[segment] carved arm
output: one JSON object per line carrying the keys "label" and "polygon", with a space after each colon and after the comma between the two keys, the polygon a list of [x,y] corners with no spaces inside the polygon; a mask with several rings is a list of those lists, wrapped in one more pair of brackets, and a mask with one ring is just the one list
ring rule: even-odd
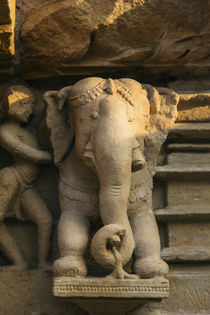
{"label": "carved arm", "polygon": [[6,129],[3,125],[0,129],[0,143],[2,147],[14,155],[18,156],[36,163],[40,163],[42,164],[49,163],[52,159],[51,155],[49,152],[41,150],[34,148],[22,141],[13,133],[7,128]]}

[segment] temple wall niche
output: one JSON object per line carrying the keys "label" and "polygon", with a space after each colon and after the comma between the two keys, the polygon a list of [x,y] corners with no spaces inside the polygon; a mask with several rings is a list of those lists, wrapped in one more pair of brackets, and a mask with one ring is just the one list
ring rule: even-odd
{"label": "temple wall niche", "polygon": [[[0,6],[0,127],[4,125],[5,114],[4,107],[4,95],[9,87],[20,85],[29,89],[35,97],[34,117],[24,129],[36,137],[41,151],[48,151],[52,154],[49,137],[49,131],[46,126],[46,105],[42,97],[46,91],[59,89],[74,84],[80,79],[94,76],[113,79],[128,78],[157,87],[165,87],[185,96],[178,106],[178,116],[161,149],[153,180],[153,207],[159,229],[162,249],[161,256],[169,265],[170,296],[160,303],[150,303],[129,314],[136,315],[145,315],[149,314],[166,315],[185,314],[189,315],[210,314],[210,259],[209,234],[210,214],[209,193],[210,179],[210,52],[209,44],[210,36],[210,1],[192,1],[170,0],[166,3],[158,0],[103,0],[50,1],[44,0],[2,0]],[[82,315],[87,313],[71,303],[56,299],[52,293],[52,273],[50,268],[42,269],[37,267],[39,247],[37,225],[28,216],[23,220],[7,214],[3,220],[8,232],[13,238],[29,268],[25,270],[10,270],[6,268],[11,262],[3,244],[4,236],[0,236],[0,294],[1,298],[0,314],[54,315],[63,314]],[[57,226],[60,214],[58,190],[59,170],[51,163],[41,165],[39,177],[31,184],[37,191],[52,216],[52,222],[49,254],[47,259],[50,266],[59,256],[57,241]],[[15,159],[9,151],[0,146],[0,171],[13,165]],[[104,270],[98,265],[87,250],[86,257],[89,275],[104,276]],[[95,220],[90,232],[91,237],[101,225],[100,220]],[[199,96],[188,100],[187,94]]]}

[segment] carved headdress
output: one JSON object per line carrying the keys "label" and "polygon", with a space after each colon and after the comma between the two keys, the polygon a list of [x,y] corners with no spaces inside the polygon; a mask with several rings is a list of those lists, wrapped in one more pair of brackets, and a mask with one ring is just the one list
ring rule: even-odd
{"label": "carved headdress", "polygon": [[131,106],[135,106],[135,103],[134,98],[131,92],[127,86],[119,80],[95,78],[88,78],[80,81],[72,87],[69,91],[69,95],[68,99],[72,107],[82,106],[92,101],[96,98],[100,96],[105,93],[112,94],[119,93]]}

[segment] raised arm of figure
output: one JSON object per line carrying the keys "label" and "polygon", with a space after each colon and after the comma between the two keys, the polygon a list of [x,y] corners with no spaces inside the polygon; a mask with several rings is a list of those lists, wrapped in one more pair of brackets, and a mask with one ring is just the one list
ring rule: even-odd
{"label": "raised arm of figure", "polygon": [[16,134],[11,131],[8,126],[1,126],[0,129],[0,143],[1,147],[8,151],[13,155],[16,155],[23,158],[24,159],[29,160],[36,163],[39,163],[43,164],[48,163],[52,160],[52,156],[49,152],[37,149],[29,145],[23,141],[18,138]]}

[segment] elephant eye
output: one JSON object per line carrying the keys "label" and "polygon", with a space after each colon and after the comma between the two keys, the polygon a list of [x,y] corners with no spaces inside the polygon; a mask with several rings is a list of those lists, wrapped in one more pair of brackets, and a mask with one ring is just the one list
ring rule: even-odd
{"label": "elephant eye", "polygon": [[92,112],[90,115],[89,115],[92,120],[96,120],[97,119],[99,115],[97,111]]}

